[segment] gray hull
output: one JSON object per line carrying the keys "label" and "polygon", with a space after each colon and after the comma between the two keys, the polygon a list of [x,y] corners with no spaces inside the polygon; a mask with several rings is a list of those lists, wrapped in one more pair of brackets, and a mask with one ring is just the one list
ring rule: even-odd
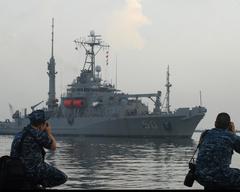
{"label": "gray hull", "polygon": [[[183,116],[159,116],[155,115],[131,117],[119,118],[102,118],[104,117],[96,118],[75,118],[73,122],[70,125],[66,118],[53,118],[48,121],[51,123],[53,135],[71,135],[94,136],[102,136],[135,137],[150,137],[173,136],[180,136],[191,137],[199,122],[200,122],[204,115],[199,114],[199,115],[192,116],[187,118]],[[28,120],[26,119],[19,122],[13,122],[0,125],[0,134],[11,134],[9,135],[15,134],[21,130],[24,126],[28,124]]]}

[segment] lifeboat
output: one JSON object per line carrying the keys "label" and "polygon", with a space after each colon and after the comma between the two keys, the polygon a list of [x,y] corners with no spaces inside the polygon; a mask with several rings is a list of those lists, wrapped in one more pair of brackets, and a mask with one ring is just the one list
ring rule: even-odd
{"label": "lifeboat", "polygon": [[81,99],[65,99],[64,102],[64,106],[67,108],[72,108],[73,107],[78,108],[82,108],[84,105],[84,101]]}
{"label": "lifeboat", "polygon": [[73,106],[77,108],[81,108],[85,105],[84,104],[83,100],[79,99],[74,99],[73,102]]}
{"label": "lifeboat", "polygon": [[73,107],[73,99],[65,99],[64,101],[64,105],[66,108],[70,108]]}

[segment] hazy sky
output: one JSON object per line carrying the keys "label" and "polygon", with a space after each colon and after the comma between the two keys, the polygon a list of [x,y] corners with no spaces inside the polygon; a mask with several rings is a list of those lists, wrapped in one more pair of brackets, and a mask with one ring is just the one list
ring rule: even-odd
{"label": "hazy sky", "polygon": [[[30,106],[47,99],[48,88],[47,63],[50,57],[51,29],[51,18],[55,17],[55,57],[57,64],[56,68],[58,72],[56,85],[58,98],[78,74],[82,68],[84,49],[77,53],[73,40],[82,37],[86,37],[93,28],[97,34],[101,34],[104,40],[111,45],[109,66],[107,69],[104,59],[106,54],[102,51],[97,60],[103,69],[103,77],[115,84],[115,75],[116,55],[118,59],[118,88],[127,93],[154,93],[158,90],[162,90],[165,96],[166,70],[168,65],[170,66],[172,87],[171,92],[171,98],[172,110],[181,107],[193,107],[200,104],[198,91],[202,90],[203,103],[208,109],[207,115],[199,125],[198,129],[212,127],[217,113],[224,111],[229,112],[236,124],[240,128],[240,114],[239,110],[240,86],[240,1],[236,0],[20,0],[0,0],[0,87],[1,91],[0,110],[0,120],[10,117],[8,102],[16,109],[28,108],[30,112]],[[148,101],[149,106],[152,101]]]}

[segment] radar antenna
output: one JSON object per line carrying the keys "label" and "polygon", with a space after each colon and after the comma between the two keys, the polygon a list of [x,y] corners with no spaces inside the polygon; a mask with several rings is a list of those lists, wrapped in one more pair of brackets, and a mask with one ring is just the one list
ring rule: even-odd
{"label": "radar antenna", "polygon": [[[109,49],[110,46],[104,43],[101,38],[101,35],[96,35],[94,31],[92,31],[94,30],[90,31],[89,39],[87,40],[82,39],[78,40],[74,40],[74,42],[76,45],[76,51],[77,49],[82,47],[85,49],[86,53],[85,61],[84,63],[83,70],[86,70],[88,64],[88,70],[92,73],[92,77],[95,79],[96,78],[95,71],[96,73],[96,69],[95,58],[97,54],[98,54],[101,49]],[[98,48],[95,52],[95,47],[99,47]]]}

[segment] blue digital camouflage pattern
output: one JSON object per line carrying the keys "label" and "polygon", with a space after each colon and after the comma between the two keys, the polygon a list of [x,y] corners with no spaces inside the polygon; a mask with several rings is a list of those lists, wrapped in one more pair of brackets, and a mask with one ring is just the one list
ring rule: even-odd
{"label": "blue digital camouflage pattern", "polygon": [[37,111],[33,111],[32,113],[28,115],[28,117],[30,120],[30,122],[44,122],[50,118],[49,114],[47,113],[43,110],[35,110]]}
{"label": "blue digital camouflage pattern", "polygon": [[230,168],[233,152],[235,151],[240,154],[240,137],[226,129],[214,128],[208,131],[204,136],[200,145],[196,162],[196,172],[195,170],[196,179],[201,185],[206,186],[223,186],[240,187],[240,169]]}
{"label": "blue digital camouflage pattern", "polygon": [[[64,173],[50,165],[45,162],[44,161],[43,147],[47,149],[50,149],[52,142],[49,138],[47,133],[33,128],[29,125],[16,135],[12,143],[10,157],[18,157],[22,158],[25,166],[26,172],[27,177],[32,180],[36,184],[40,184],[44,187],[53,187],[65,183],[67,179],[67,177]],[[20,155],[20,145],[21,139],[24,134],[26,134],[26,136],[23,141],[22,149]],[[27,133],[28,130],[31,134]]]}

